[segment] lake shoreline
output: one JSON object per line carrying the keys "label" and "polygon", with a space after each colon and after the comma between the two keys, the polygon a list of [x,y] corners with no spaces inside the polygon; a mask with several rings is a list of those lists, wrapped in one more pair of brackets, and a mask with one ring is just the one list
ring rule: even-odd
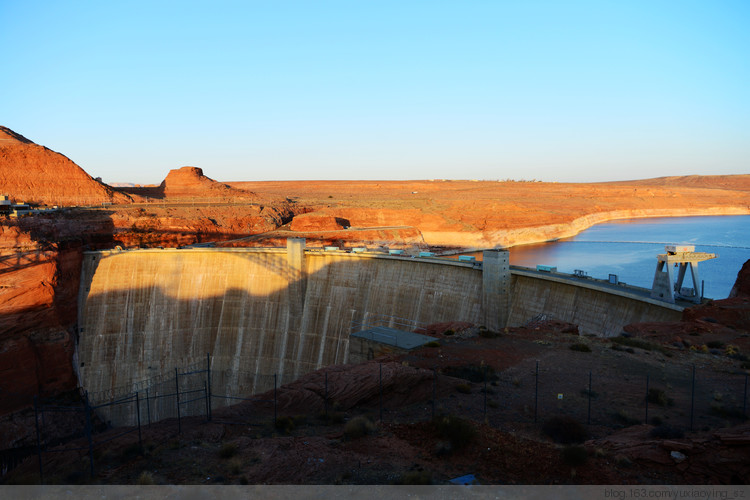
{"label": "lake shoreline", "polygon": [[[569,223],[564,223],[494,231],[489,233],[422,233],[426,243],[432,246],[441,246],[460,247],[461,249],[442,254],[477,252],[489,249],[509,249],[520,246],[553,242],[559,240],[572,237],[598,224],[619,220],[634,219],[715,216],[727,216],[750,215],[750,207],[738,207],[718,207],[694,209],[642,209],[609,211],[586,215],[575,219]],[[473,241],[468,242],[467,238],[470,234]],[[458,239],[463,240],[463,244],[459,243]]]}

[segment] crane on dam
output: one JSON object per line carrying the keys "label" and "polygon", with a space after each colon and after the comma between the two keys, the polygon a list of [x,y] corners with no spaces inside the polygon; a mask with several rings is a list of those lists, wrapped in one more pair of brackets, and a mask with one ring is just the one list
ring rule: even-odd
{"label": "crane on dam", "polygon": [[[702,299],[703,293],[698,293],[699,278],[698,263],[716,258],[717,254],[702,252],[695,252],[695,245],[665,245],[666,253],[657,255],[657,263],[651,293],[651,297],[675,304],[675,298],[679,298],[699,304]],[[693,283],[693,288],[682,287],[686,273],[689,267]],[[674,268],[677,268],[677,276],[674,275]]]}

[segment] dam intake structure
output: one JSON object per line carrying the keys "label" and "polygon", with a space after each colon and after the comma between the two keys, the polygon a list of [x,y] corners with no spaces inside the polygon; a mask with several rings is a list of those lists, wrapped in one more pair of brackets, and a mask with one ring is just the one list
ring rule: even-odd
{"label": "dam intake structure", "polygon": [[[173,375],[175,368],[205,363],[207,353],[211,353],[212,392],[250,396],[289,382],[322,367],[349,363],[351,324],[366,324],[374,317],[406,318],[422,324],[456,321],[475,323],[496,332],[507,326],[521,326],[541,313],[579,325],[581,334],[617,335],[630,322],[677,320],[683,307],[649,298],[647,290],[607,285],[562,275],[510,268],[507,250],[485,250],[483,264],[434,257],[416,258],[382,253],[308,250],[303,239],[289,238],[286,249],[224,249],[206,248],[84,252],[79,300],[79,332],[74,361],[81,387],[98,403],[137,390],[148,382]],[[133,421],[126,416],[113,414],[102,417],[114,424]],[[159,407],[150,409],[158,419]]]}

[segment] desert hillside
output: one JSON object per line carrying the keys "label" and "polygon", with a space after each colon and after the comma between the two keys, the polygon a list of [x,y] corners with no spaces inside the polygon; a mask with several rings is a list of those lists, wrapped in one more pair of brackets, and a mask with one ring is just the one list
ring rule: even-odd
{"label": "desert hillside", "polygon": [[131,201],[130,197],[118,192],[91,177],[80,167],[65,156],[37,144],[5,127],[0,126],[0,194],[6,194],[18,201],[51,205],[87,205],[105,202],[126,203]]}
{"label": "desert hillside", "polygon": [[596,223],[619,218],[666,216],[742,214],[750,213],[750,193],[747,176],[708,176],[688,181],[684,178],[636,181],[624,183],[571,184],[563,183],[471,181],[461,180],[405,181],[233,182],[228,184],[264,195],[283,195],[321,217],[348,221],[352,227],[416,227],[429,246],[491,247],[540,242],[572,235]]}

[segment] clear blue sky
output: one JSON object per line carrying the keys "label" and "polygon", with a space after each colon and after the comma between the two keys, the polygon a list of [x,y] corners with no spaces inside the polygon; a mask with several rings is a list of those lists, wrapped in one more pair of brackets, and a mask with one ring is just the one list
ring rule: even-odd
{"label": "clear blue sky", "polygon": [[0,124],[71,158],[92,175],[109,182],[159,183],[171,169],[186,165],[200,166],[208,176],[222,181],[316,179],[535,179],[565,182],[615,180],[673,175],[750,173],[750,1],[736,1],[364,1],[241,1],[237,2],[75,1],[0,1],[0,77]]}

